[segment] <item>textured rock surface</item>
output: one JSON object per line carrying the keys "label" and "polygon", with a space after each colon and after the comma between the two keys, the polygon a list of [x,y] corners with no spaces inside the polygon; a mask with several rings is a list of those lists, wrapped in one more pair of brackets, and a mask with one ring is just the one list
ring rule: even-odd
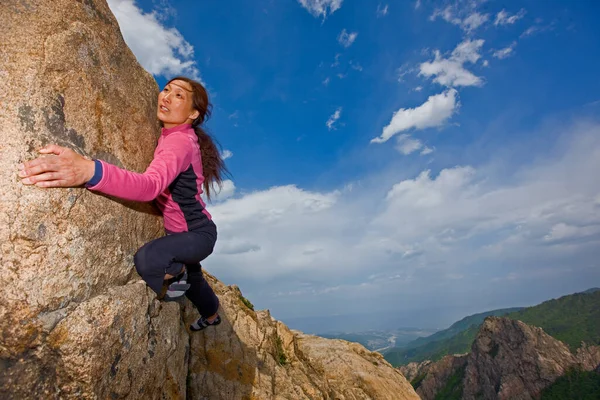
{"label": "textured rock surface", "polygon": [[426,373],[425,377],[418,386],[416,390],[422,400],[433,400],[438,392],[445,386],[451,376],[457,372],[457,370],[466,366],[468,355],[464,355],[451,355],[443,357],[440,361],[426,366],[418,372],[421,374]]}
{"label": "textured rock surface", "polygon": [[[198,334],[192,334],[191,345],[192,351],[189,367],[188,394],[191,398],[246,399],[383,399],[398,400],[419,398],[400,372],[387,363],[379,353],[370,352],[361,345],[340,340],[325,339],[290,330],[282,323],[274,320],[267,311],[254,312],[244,304],[239,289],[226,287],[219,282],[211,278],[210,282],[221,299],[221,315],[224,322],[217,328],[210,328]],[[188,310],[187,320],[192,321],[196,314],[192,310]]]}
{"label": "textured rock surface", "polygon": [[600,346],[588,345],[584,343],[577,351],[575,356],[578,364],[584,370],[588,371],[595,370],[596,366],[600,366]]}
{"label": "textured rock surface", "polygon": [[403,374],[408,381],[411,381],[421,375],[426,374],[433,362],[429,360],[425,360],[425,361],[417,363],[418,362],[412,362],[406,365],[401,366],[397,367],[399,371]]}
{"label": "textured rock surface", "polygon": [[[177,398],[185,393],[185,346],[178,345],[186,336],[177,307],[156,305],[143,284],[126,284],[136,278],[131,258],[139,246],[161,233],[161,223],[147,208],[115,202],[80,188],[44,190],[21,185],[15,175],[18,162],[34,158],[39,147],[48,143],[66,145],[85,155],[99,157],[134,170],[143,171],[151,159],[158,131],[155,115],[157,87],[153,78],[141,68],[121,37],[118,26],[105,1],[81,0],[3,0],[0,9],[2,28],[0,32],[0,179],[2,183],[0,194],[0,288],[0,398],[47,398],[56,396],[79,398],[134,396],[134,392],[147,391],[146,398]],[[145,373],[133,372],[143,366]]]}
{"label": "textured rock surface", "polygon": [[576,363],[576,359],[571,353],[566,345],[548,335],[540,328],[527,325],[523,322],[502,318],[490,317],[484,322],[472,347],[465,373],[464,388],[463,394],[465,399],[474,399],[481,395],[488,399],[527,399],[539,397],[541,390],[552,383],[563,374],[568,367]]}
{"label": "textured rock surface", "polygon": [[574,367],[589,371],[594,369],[600,362],[600,346],[583,345],[574,356],[565,344],[549,336],[540,328],[530,326],[522,322],[504,318],[488,317],[481,328],[469,354],[465,355],[448,356],[437,362],[429,364],[427,362],[401,367],[401,371],[412,380],[417,376],[425,376],[415,391],[425,400],[433,399],[446,385],[450,377],[460,368],[465,368],[462,382],[462,399],[534,399],[539,398],[541,391],[552,383],[569,368]]}

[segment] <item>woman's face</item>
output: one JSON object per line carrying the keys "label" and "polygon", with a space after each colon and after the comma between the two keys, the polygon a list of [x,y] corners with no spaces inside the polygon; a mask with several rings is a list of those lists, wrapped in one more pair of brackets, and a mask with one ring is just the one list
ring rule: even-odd
{"label": "woman's face", "polygon": [[199,112],[193,108],[192,92],[192,88],[190,84],[184,81],[178,80],[174,80],[166,85],[164,89],[159,93],[158,102],[157,116],[165,128],[170,128],[187,123],[190,124],[199,116]]}

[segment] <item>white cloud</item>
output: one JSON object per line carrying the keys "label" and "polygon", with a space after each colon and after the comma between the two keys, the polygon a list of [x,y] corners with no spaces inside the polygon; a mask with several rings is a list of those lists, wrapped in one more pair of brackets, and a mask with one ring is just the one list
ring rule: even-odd
{"label": "white cloud", "polygon": [[476,76],[472,73],[464,68],[464,63],[476,63],[480,56],[479,52],[484,43],[484,40],[475,40],[467,39],[456,46],[449,58],[444,58],[439,51],[435,50],[435,59],[430,62],[425,62],[420,65],[420,70],[419,74],[428,77],[435,76],[434,81],[442,85],[450,87],[461,86],[481,86],[483,83],[482,79]]}
{"label": "white cloud", "polygon": [[315,17],[323,17],[323,19],[332,14],[341,7],[343,0],[298,0],[301,5],[307,10]]}
{"label": "white cloud", "polygon": [[337,129],[337,127],[336,123],[339,119],[341,117],[342,107],[340,107],[336,109],[336,110],[329,118],[326,123],[326,127],[327,126],[329,130],[333,130]]}
{"label": "white cloud", "polygon": [[322,82],[322,83],[324,86],[328,86],[328,85],[330,82],[330,78],[329,77],[325,78]]}
{"label": "white cloud", "polygon": [[520,19],[523,18],[526,13],[525,9],[521,9],[517,14],[511,15],[503,9],[496,15],[496,19],[495,20],[494,25],[498,26],[499,25],[511,25],[513,24]]}
{"label": "white cloud", "polygon": [[420,154],[422,155],[426,155],[431,153],[435,151],[434,150],[433,148],[425,147],[424,147]]}
{"label": "white cloud", "polygon": [[481,14],[477,12],[474,12],[467,17],[463,20],[461,26],[465,31],[470,32],[476,29],[480,26],[484,24],[489,18],[489,14]]}
{"label": "white cloud", "polygon": [[221,155],[221,157],[224,161],[225,160],[232,157],[233,155],[233,153],[229,150],[224,150]]}
{"label": "white cloud", "polygon": [[338,38],[338,42],[343,46],[347,48],[353,44],[353,43],[356,39],[358,34],[357,32],[353,32],[349,33],[344,28],[340,34],[339,34]]}
{"label": "white cloud", "polygon": [[[390,182],[377,175],[365,180],[370,186],[355,182],[351,195],[339,191],[321,192],[303,190],[293,185],[275,187],[228,199],[209,208],[219,229],[219,239],[214,253],[206,262],[207,269],[224,281],[238,284],[257,307],[269,307],[276,316],[293,314],[324,315],[347,311],[348,302],[358,305],[353,312],[367,311],[385,302],[409,305],[414,296],[421,295],[420,308],[434,307],[461,299],[466,303],[496,296],[493,303],[510,301],[520,303],[535,286],[541,298],[551,297],[548,288],[577,283],[582,286],[600,279],[598,260],[600,256],[600,183],[590,171],[600,170],[600,125],[582,125],[563,130],[563,138],[543,158],[529,159],[526,164],[511,164],[511,172],[498,174],[495,165],[447,167],[438,172],[426,170],[406,176],[404,171],[395,171],[397,178]],[[493,290],[498,277],[510,277],[513,283],[523,285],[498,292]],[[300,299],[292,293],[312,294]]]}
{"label": "white cloud", "polygon": [[215,194],[211,193],[212,197],[212,202],[217,202],[222,201],[231,197],[235,194],[236,188],[234,182],[230,180],[224,180],[220,189],[216,186],[214,193]]}
{"label": "white cloud", "polygon": [[402,155],[408,155],[424,147],[423,143],[418,139],[413,138],[407,134],[403,134],[399,136],[398,135],[397,140],[396,148]]}
{"label": "white cloud", "polygon": [[541,19],[537,19],[536,22],[537,25],[534,25],[530,27],[526,30],[520,35],[520,38],[522,38],[535,35],[536,34],[551,30],[554,28],[554,23],[551,23],[547,25],[541,25],[542,21]]}
{"label": "white cloud", "polygon": [[505,48],[501,49],[498,50],[493,53],[493,57],[500,59],[503,59],[512,56],[517,43],[513,42],[511,45]]}
{"label": "white cloud", "polygon": [[407,134],[402,134],[397,137],[396,144],[395,148],[403,155],[408,155],[420,150],[420,155],[426,155],[431,153],[435,150],[425,145],[421,140],[414,138]]}
{"label": "white cloud", "polygon": [[414,91],[419,92],[421,92],[423,88],[420,86],[418,86],[414,88]]}
{"label": "white cloud", "polygon": [[177,29],[163,26],[158,12],[146,13],[136,6],[135,0],[108,0],[108,4],[116,18],[119,24],[124,39],[142,66],[153,75],[160,75],[168,78],[177,75],[186,75],[194,79],[199,79],[199,72],[193,59],[194,53],[193,46],[188,43]]}
{"label": "white cloud", "polygon": [[332,68],[340,65],[339,59],[340,59],[341,54],[337,53],[334,58],[334,62],[331,65]]}
{"label": "white cloud", "polygon": [[552,227],[547,235],[544,236],[543,240],[550,242],[566,242],[572,240],[582,239],[596,236],[600,238],[600,224],[595,224],[587,226],[580,226],[572,225],[562,222],[561,222],[552,226]]}
{"label": "white cloud", "polygon": [[429,19],[433,21],[439,17],[450,23],[458,26],[466,32],[471,33],[489,20],[489,14],[482,14],[477,11],[476,12],[477,2],[470,2],[465,5],[462,3],[457,2],[444,8],[436,9]]}
{"label": "white cloud", "polygon": [[416,108],[408,109],[401,109],[394,113],[391,121],[383,130],[381,136],[371,140],[371,143],[381,143],[385,142],[395,135],[410,129],[422,129],[441,126],[457,111],[459,104],[457,97],[457,91],[454,89],[450,89],[440,94],[430,96],[426,102]]}
{"label": "white cloud", "polygon": [[382,17],[388,14],[388,4],[383,5],[382,3],[378,4],[376,13],[378,17]]}
{"label": "white cloud", "polygon": [[357,71],[361,72],[363,71],[363,67],[358,63],[356,63],[352,61],[349,63],[351,67],[351,68]]}

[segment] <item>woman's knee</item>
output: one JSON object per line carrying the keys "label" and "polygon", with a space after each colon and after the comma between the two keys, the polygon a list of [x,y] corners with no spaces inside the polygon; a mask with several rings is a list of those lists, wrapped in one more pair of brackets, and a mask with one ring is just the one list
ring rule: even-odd
{"label": "woman's knee", "polygon": [[134,264],[137,272],[140,276],[144,276],[147,271],[149,266],[146,260],[148,260],[148,255],[147,257],[148,250],[147,246],[143,246],[134,254]]}

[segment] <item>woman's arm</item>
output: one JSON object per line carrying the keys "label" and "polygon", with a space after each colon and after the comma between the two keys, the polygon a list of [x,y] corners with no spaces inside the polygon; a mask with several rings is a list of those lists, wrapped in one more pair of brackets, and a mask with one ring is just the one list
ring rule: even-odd
{"label": "woman's arm", "polygon": [[[187,137],[182,135],[170,135],[157,148],[155,156],[147,170],[142,174],[126,170],[105,162],[101,161],[101,178],[98,183],[92,186],[88,185],[88,189],[124,199],[138,201],[150,201],[154,199],[170,185],[174,180],[190,163],[191,154],[189,150],[191,143]],[[34,184],[41,187],[68,187],[79,186],[89,181],[97,170],[94,160],[88,160],[69,149],[54,145],[50,145],[39,151],[43,154],[55,154],[55,157],[41,157],[23,164],[20,168],[19,176],[23,178],[23,184]]]}
{"label": "woman's arm", "polygon": [[23,163],[18,166],[19,171],[18,175],[22,178],[22,183],[28,185],[34,185],[47,188],[56,187],[74,187],[82,185],[88,181],[93,177],[95,170],[95,164],[93,160],[87,159],[70,149],[55,145],[48,145],[38,151],[42,154],[55,156],[39,157],[33,160]]}

